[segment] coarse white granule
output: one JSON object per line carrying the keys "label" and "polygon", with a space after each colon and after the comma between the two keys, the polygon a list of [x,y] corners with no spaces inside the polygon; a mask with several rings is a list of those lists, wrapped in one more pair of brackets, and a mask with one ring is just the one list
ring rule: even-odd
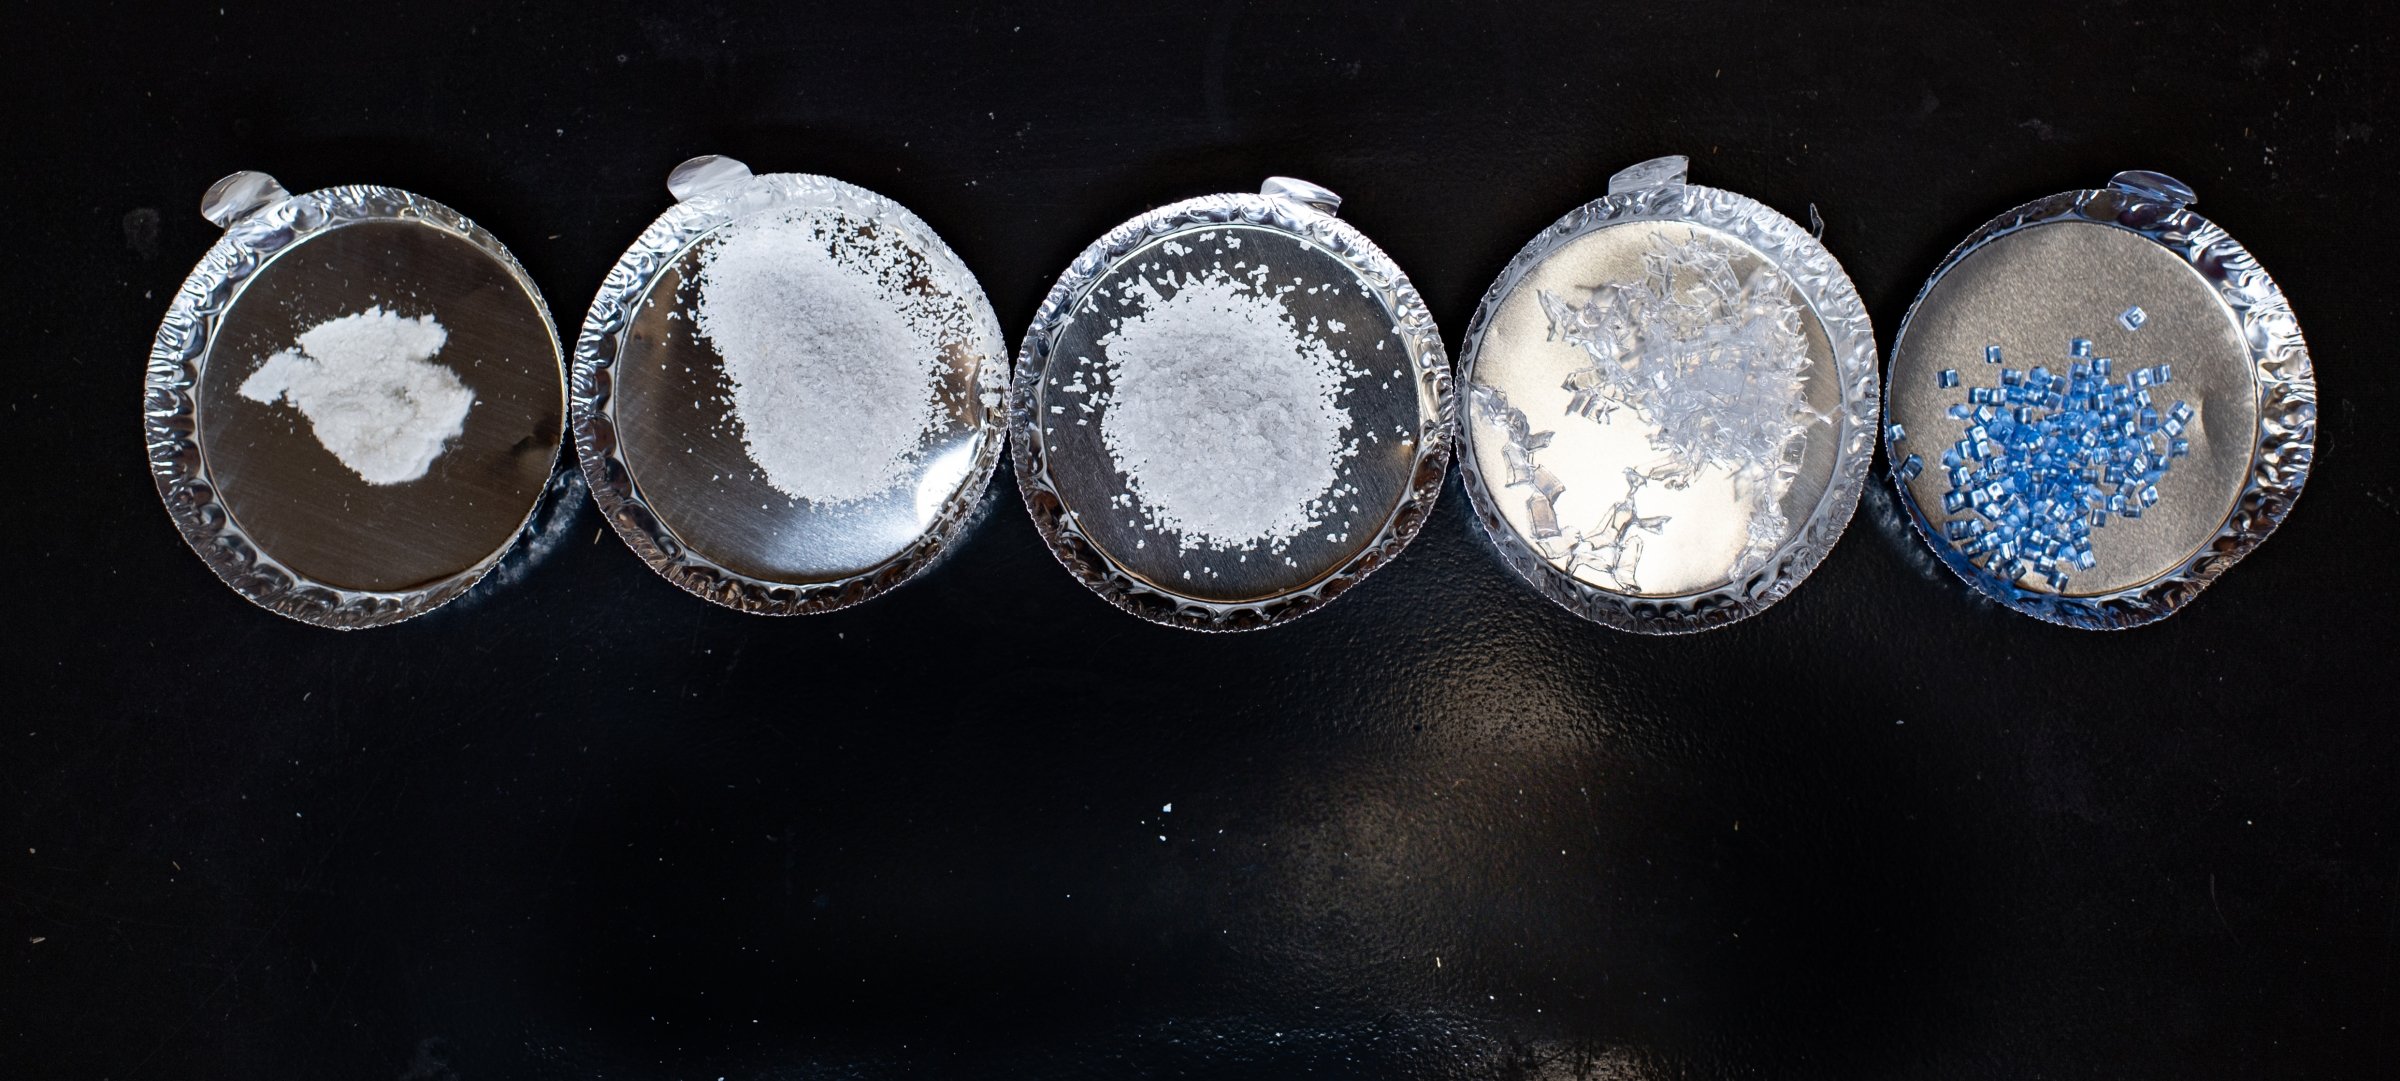
{"label": "coarse white granule", "polygon": [[724,226],[702,254],[694,314],[698,332],[719,355],[731,391],[729,419],[737,425],[746,451],[769,485],[791,498],[831,504],[860,500],[894,489],[915,462],[927,434],[939,425],[939,373],[946,327],[959,319],[941,299],[907,291],[915,270],[905,251],[860,238],[859,222],[821,211],[800,209],[756,214]]}
{"label": "coarse white granule", "polygon": [[1154,528],[1179,534],[1181,548],[1249,549],[1264,544],[1275,550],[1315,525],[1356,446],[1342,401],[1350,366],[1310,326],[1298,327],[1280,295],[1290,287],[1269,287],[1258,273],[1244,279],[1213,268],[1159,286],[1140,277],[1123,294],[1140,307],[1098,340],[1108,388],[1100,398],[1102,440]]}
{"label": "coarse white granule", "polygon": [[323,322],[297,336],[297,346],[271,355],[237,389],[242,398],[269,405],[281,399],[299,410],[320,443],[348,468],[372,485],[400,484],[422,478],[450,441],[460,434],[476,396],[450,368],[430,360],[446,344],[447,332],[431,315],[404,317],[378,306]]}

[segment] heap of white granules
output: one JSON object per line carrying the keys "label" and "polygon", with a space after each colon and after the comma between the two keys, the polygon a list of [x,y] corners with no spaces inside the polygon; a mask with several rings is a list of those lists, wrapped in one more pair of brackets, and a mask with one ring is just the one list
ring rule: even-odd
{"label": "heap of white granules", "polygon": [[1349,437],[1350,417],[1341,404],[1350,367],[1310,326],[1298,327],[1280,295],[1296,286],[1269,286],[1262,266],[1243,278],[1216,267],[1168,283],[1169,293],[1138,277],[1123,293],[1141,307],[1099,340],[1108,390],[1097,398],[1102,440],[1154,528],[1179,534],[1181,548],[1251,549],[1263,544],[1274,550],[1316,525],[1357,443]]}
{"label": "heap of white granules", "polygon": [[791,498],[831,504],[860,500],[891,490],[912,467],[926,435],[941,422],[936,397],[945,334],[939,305],[904,292],[912,273],[903,251],[857,239],[855,222],[823,212],[797,210],[756,214],[725,226],[702,254],[694,314],[699,333],[716,352],[731,388],[730,413],[749,456],[771,486]]}
{"label": "heap of white granules", "polygon": [[296,347],[273,354],[238,387],[240,397],[269,405],[282,399],[298,409],[321,444],[369,484],[393,485],[423,478],[451,440],[460,435],[476,396],[450,368],[430,360],[446,344],[447,332],[432,316],[404,317],[377,307],[324,322],[298,335]]}

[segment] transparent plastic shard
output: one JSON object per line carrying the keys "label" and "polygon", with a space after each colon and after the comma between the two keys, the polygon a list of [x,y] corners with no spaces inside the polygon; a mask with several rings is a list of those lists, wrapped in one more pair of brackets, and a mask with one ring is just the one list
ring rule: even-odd
{"label": "transparent plastic shard", "polygon": [[1747,534],[1728,576],[1739,578],[1772,557],[1794,528],[1782,505],[1797,476],[1808,428],[1829,418],[1807,404],[1808,344],[1794,286],[1766,263],[1737,271],[1737,248],[1696,233],[1681,242],[1655,237],[1638,280],[1600,285],[1579,299],[1544,290],[1537,297],[1549,324],[1549,338],[1581,349],[1589,362],[1565,376],[1568,422],[1645,424],[1654,459],[1624,467],[1626,494],[1592,522],[1560,523],[1555,506],[1564,487],[1540,459],[1553,433],[1536,431],[1497,389],[1477,387],[1473,401],[1486,420],[1506,432],[1507,487],[1526,489],[1535,542],[1553,563],[1622,592],[1640,592],[1639,567],[1646,539],[1666,532],[1670,516],[1642,513],[1642,491],[1651,484],[1680,491],[1708,467],[1725,473],[1748,514]]}

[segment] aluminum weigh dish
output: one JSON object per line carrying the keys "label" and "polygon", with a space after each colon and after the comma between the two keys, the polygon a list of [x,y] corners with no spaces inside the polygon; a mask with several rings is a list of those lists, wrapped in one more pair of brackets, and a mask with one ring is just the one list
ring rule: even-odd
{"label": "aluminum weigh dish", "polygon": [[668,180],[678,203],[653,222],[613,268],[586,317],[576,348],[572,396],[575,439],[590,488],[617,534],[659,574],[696,595],[746,612],[792,614],[832,610],[876,596],[926,569],[973,516],[1000,455],[1006,355],[996,318],[971,272],[922,220],[881,195],[827,177],[752,173],[741,163],[710,155],[684,163]]}
{"label": "aluminum weigh dish", "polygon": [[1885,436],[1894,484],[1918,531],[1946,565],[1982,593],[2027,615],[2085,629],[2117,629],[2155,621],[2173,613],[2262,542],[2296,501],[2314,458],[2316,388],[2307,347],[2283,292],[2250,253],[2218,226],[2191,211],[2192,190],[2169,176],[2139,171],[2118,174],[2107,188],[2068,192],[2026,204],[1984,225],[1949,255],[1914,302],[1894,344]]}
{"label": "aluminum weigh dish", "polygon": [[1334,216],[1340,200],[1315,184],[1274,177],[1259,194],[1214,195],[1176,203],[1120,224],[1078,256],[1047,297],[1019,352],[1010,402],[1014,461],[1027,508],[1052,551],[1077,579],[1120,608],[1156,622],[1202,631],[1269,626],[1314,611],[1399,553],[1437,499],[1448,455],[1452,405],[1448,363],[1432,321],[1407,277],[1363,235]]}
{"label": "aluminum weigh dish", "polygon": [[558,454],[566,407],[558,341],[539,291],[499,241],[445,205],[393,188],[348,185],[292,196],[264,173],[236,173],[209,189],[202,213],[227,230],[178,291],[153,346],[146,379],[144,424],[154,479],[168,511],[194,550],[232,588],[257,604],[300,621],[343,629],[384,625],[429,611],[466,591],[508,551],[542,498]]}
{"label": "aluminum weigh dish", "polygon": [[1693,632],[1749,617],[1784,597],[1817,566],[1848,523],[1872,459],[1878,386],[1873,333],[1854,287],[1831,254],[1798,224],[1745,196],[1685,183],[1685,159],[1672,156],[1637,165],[1612,177],[1609,194],[1568,214],[1527,244],[1490,287],[1468,328],[1462,361],[1462,475],[1478,517],[1505,562],[1544,595],[1582,616],[1621,629],[1650,633]]}

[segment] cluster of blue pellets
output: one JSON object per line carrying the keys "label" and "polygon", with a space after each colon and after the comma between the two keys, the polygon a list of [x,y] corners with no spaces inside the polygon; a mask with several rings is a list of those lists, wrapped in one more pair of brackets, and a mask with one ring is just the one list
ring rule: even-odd
{"label": "cluster of blue pellets", "polygon": [[[2180,399],[2163,412],[2153,404],[2152,390],[2172,381],[2170,364],[2133,369],[2122,382],[2115,381],[2110,358],[2095,358],[2090,340],[2072,339],[2063,375],[2039,365],[2027,371],[2001,367],[1998,387],[1968,387],[1966,401],[1950,405],[1946,415],[1969,425],[1964,437],[1947,449],[1940,460],[1951,485],[1943,498],[1945,538],[1988,570],[2014,580],[2035,574],[2063,591],[2072,571],[2095,567],[2090,534],[2114,516],[2138,518],[2159,499],[2156,483],[2190,449],[2185,433],[2194,411]],[[1925,463],[1913,452],[1894,470],[1904,484],[1922,473]],[[1948,368],[1937,375],[1941,388],[1959,386],[1959,372]],[[2003,363],[2000,347],[1993,344],[1984,354],[1988,364]],[[1888,434],[1896,447],[1907,435],[1896,424]]]}

